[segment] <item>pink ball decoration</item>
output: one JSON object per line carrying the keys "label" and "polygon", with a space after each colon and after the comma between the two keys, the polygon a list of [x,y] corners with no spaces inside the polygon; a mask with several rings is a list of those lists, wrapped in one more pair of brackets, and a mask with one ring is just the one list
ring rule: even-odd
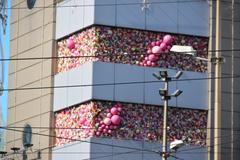
{"label": "pink ball decoration", "polygon": [[162,50],[161,47],[157,46],[154,46],[152,49],[152,53],[156,54],[161,53]]}
{"label": "pink ball decoration", "polygon": [[155,42],[151,42],[151,46],[153,47],[157,45],[156,44]]}
{"label": "pink ball decoration", "polygon": [[167,47],[166,43],[162,42],[160,45],[160,49],[163,50],[165,50]]}
{"label": "pink ball decoration", "polygon": [[100,136],[100,132],[96,132],[96,136]]}
{"label": "pink ball decoration", "polygon": [[120,112],[123,110],[121,109],[123,108],[119,107],[116,109]]}
{"label": "pink ball decoration", "polygon": [[167,45],[171,44],[171,43],[173,39],[171,35],[165,35],[163,39],[163,42],[167,44]]}
{"label": "pink ball decoration", "polygon": [[159,46],[161,44],[162,40],[158,40],[157,42],[156,40],[156,45]]}
{"label": "pink ball decoration", "polygon": [[84,117],[82,118],[80,118],[79,122],[80,124],[84,124],[86,122],[86,118]]}
{"label": "pink ball decoration", "polygon": [[119,125],[120,123],[120,116],[116,115],[113,115],[111,118],[111,122],[116,125]]}
{"label": "pink ball decoration", "polygon": [[111,124],[111,119],[109,118],[105,118],[104,120],[104,124],[109,125]]}
{"label": "pink ball decoration", "polygon": [[112,114],[111,113],[107,113],[107,117],[110,118],[112,117]]}
{"label": "pink ball decoration", "polygon": [[156,65],[153,61],[151,64],[152,67],[155,67]]}
{"label": "pink ball decoration", "polygon": [[147,61],[148,61],[148,57],[145,57],[144,60]]}
{"label": "pink ball decoration", "polygon": [[107,133],[108,130],[107,129],[103,129],[103,133]]}
{"label": "pink ball decoration", "polygon": [[116,115],[118,111],[116,107],[112,107],[111,109],[111,113],[112,115]]}
{"label": "pink ball decoration", "polygon": [[75,46],[75,44],[73,40],[72,39],[68,39],[67,42],[67,48],[69,49],[73,49]]}
{"label": "pink ball decoration", "polygon": [[153,52],[150,50],[151,49],[147,50],[147,54],[151,54]]}
{"label": "pink ball decoration", "polygon": [[151,65],[151,61],[147,61],[147,65],[150,66]]}
{"label": "pink ball decoration", "polygon": [[112,130],[108,130],[108,134],[111,134],[112,132]]}
{"label": "pink ball decoration", "polygon": [[151,61],[155,61],[156,60],[156,56],[154,54],[150,54],[148,57],[149,60]]}
{"label": "pink ball decoration", "polygon": [[85,126],[89,126],[89,122],[87,121],[85,121],[84,124]]}

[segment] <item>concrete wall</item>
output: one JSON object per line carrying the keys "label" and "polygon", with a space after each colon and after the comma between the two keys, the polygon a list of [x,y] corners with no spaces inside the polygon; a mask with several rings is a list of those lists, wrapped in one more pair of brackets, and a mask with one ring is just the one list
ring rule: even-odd
{"label": "concrete wall", "polygon": [[[98,62],[90,62],[71,70],[55,75],[54,87],[58,87],[54,89],[54,111],[60,110],[66,107],[86,101],[94,99],[125,102],[158,105],[163,104],[158,92],[159,88],[164,88],[163,82],[157,82],[157,80],[152,74],[159,71],[160,68],[143,67],[131,65],[109,63],[97,61]],[[177,88],[183,90],[183,94],[177,98],[173,98],[169,101],[169,105],[177,107],[183,107],[197,109],[207,109],[207,84],[205,80],[187,80],[185,81],[173,81],[168,85],[170,86],[169,93],[173,93]],[[181,79],[191,79],[206,78],[207,75],[203,73],[191,72],[184,71]],[[168,74],[174,76],[177,71],[175,70],[168,69]],[[61,88],[61,86],[74,86],[72,87],[67,87]],[[126,84],[130,82],[134,82],[131,84]]]}
{"label": "concrete wall", "polygon": [[[27,1],[23,0],[15,0],[11,2],[11,7],[16,9],[11,9],[10,26],[10,53],[9,57],[14,59],[21,58],[34,58],[49,57],[53,56],[54,51],[55,39],[54,31],[55,29],[55,8],[52,7],[54,0],[37,0],[33,9],[29,10],[27,7]],[[52,109],[52,89],[39,90],[33,89],[31,90],[13,90],[8,92],[8,112],[7,127],[22,127],[27,123],[34,127],[49,127],[50,125]],[[47,60],[39,59],[38,60],[16,61],[9,61],[9,83],[9,88],[22,88],[52,86],[52,63],[51,59]],[[15,147],[19,147],[23,150],[22,141],[22,132],[18,132],[8,130],[7,135],[6,149],[9,154],[13,152],[10,148]],[[49,147],[49,137],[32,135],[33,150]],[[40,128],[36,129],[33,129],[33,132],[49,135],[51,131],[47,128]],[[48,154],[44,154],[42,159],[47,160],[48,158]],[[31,159],[37,155],[31,153],[28,158]],[[19,155],[13,159],[20,159],[21,155]],[[23,129],[19,128],[20,131]]]}
{"label": "concrete wall", "polygon": [[[94,137],[83,140],[83,142],[74,142],[60,147],[56,147],[53,149],[52,160],[62,160],[69,159],[74,160],[93,159],[116,160],[124,160],[128,159],[133,160],[157,160],[161,159],[160,154],[152,152],[150,151],[161,151],[162,147],[160,143],[153,143],[144,141],[122,140],[111,139],[103,138],[96,138]],[[185,146],[180,148],[178,152],[175,156],[181,159],[188,160],[207,160],[207,155],[206,148],[197,146]],[[174,160],[175,158],[169,156],[168,160]]]}
{"label": "concrete wall", "polygon": [[199,1],[181,2],[182,0],[177,1],[175,0],[168,1],[162,0],[149,0],[149,8],[143,9],[142,0],[114,0],[116,1],[110,0],[66,0],[58,4],[56,19],[56,39],[58,39],[77,31],[83,28],[93,24],[97,24],[132,28],[143,29],[166,32],[175,33],[204,36],[208,36],[209,27],[208,29],[209,6],[207,1]]}

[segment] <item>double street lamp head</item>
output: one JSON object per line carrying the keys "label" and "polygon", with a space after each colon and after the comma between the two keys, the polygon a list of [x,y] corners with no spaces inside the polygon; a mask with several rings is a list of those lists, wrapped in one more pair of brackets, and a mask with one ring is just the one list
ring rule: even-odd
{"label": "double street lamp head", "polygon": [[182,71],[178,71],[174,77],[169,77],[168,74],[169,73],[165,70],[160,70],[158,74],[157,73],[153,73],[153,76],[159,80],[167,81],[171,81],[172,78],[174,79],[178,79],[182,76],[183,72]]}

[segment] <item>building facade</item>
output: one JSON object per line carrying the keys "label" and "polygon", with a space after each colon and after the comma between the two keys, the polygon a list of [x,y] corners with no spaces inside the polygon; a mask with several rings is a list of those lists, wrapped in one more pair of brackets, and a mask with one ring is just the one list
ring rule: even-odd
{"label": "building facade", "polygon": [[[49,57],[53,56],[55,43],[55,39],[54,35],[55,31],[55,10],[52,6],[55,2],[51,0],[36,1],[33,8],[31,10],[31,5],[28,6],[29,1],[21,0],[11,1],[11,3],[10,38],[10,58],[14,58],[39,57]],[[33,133],[51,135],[49,126],[51,126],[52,116],[52,89],[36,89],[34,90],[17,90],[9,91],[8,104],[8,113],[7,126],[13,130],[7,130],[7,144],[6,146],[9,157],[22,158],[22,154],[24,150],[23,141],[23,127],[27,124],[37,128],[31,130]],[[29,88],[48,86],[52,86],[53,76],[53,64],[51,59],[38,59],[40,60],[16,61],[9,61],[9,88]],[[34,146],[31,148],[38,149],[47,148],[52,145],[48,136],[36,136],[36,134],[32,138],[30,143]],[[29,154],[27,159],[32,159],[36,157],[36,154]],[[50,155],[46,154],[42,154],[42,159],[49,159]],[[12,154],[16,148],[19,148],[19,154]],[[15,130],[20,130],[19,132]]]}
{"label": "building facade", "polygon": [[[95,0],[69,0],[57,2],[46,0],[36,2],[32,9],[28,9],[26,1],[12,1],[12,8],[11,21],[10,58],[20,59],[15,61],[10,61],[9,70],[9,88],[20,89],[9,91],[7,146],[8,157],[35,159],[41,152],[41,158],[57,160],[66,159],[136,159],[159,159],[161,150],[163,118],[163,103],[160,98],[158,90],[163,87],[163,82],[157,82],[152,73],[157,72],[161,69],[167,70],[169,75],[173,75],[179,70],[184,71],[181,80],[170,82],[170,93],[178,89],[184,90],[182,95],[169,101],[168,130],[168,141],[183,140],[186,145],[169,158],[202,159],[213,158],[212,151],[214,126],[212,122],[213,94],[214,80],[206,80],[211,76],[213,65],[190,55],[170,52],[170,48],[174,45],[191,46],[196,50],[196,56],[203,58],[211,58],[212,54],[208,50],[214,50],[214,17],[215,11],[214,4],[204,1],[147,1],[134,0],[129,2],[124,0],[107,1]],[[222,136],[231,133],[234,141],[234,130],[233,117],[238,117],[234,110],[225,113],[231,118],[222,119],[223,125],[231,123],[232,129],[221,132]],[[234,67],[237,62],[236,56],[232,51],[231,64],[226,58],[226,67]],[[226,84],[231,84],[233,90],[237,84],[233,79],[228,79],[222,83],[223,94]],[[234,148],[237,143],[229,143],[230,154],[221,154],[234,159]],[[228,92],[233,106],[237,108],[236,94]],[[231,35],[238,34],[236,27],[232,27]],[[228,68],[233,75],[237,74],[237,70]],[[32,133],[24,131],[29,124]],[[13,152],[15,147],[20,149],[18,155]],[[237,21],[238,15],[234,15],[232,19]],[[236,46],[235,38],[230,41]],[[19,60],[30,57],[37,59]],[[226,100],[225,95],[222,99],[222,105]],[[222,73],[226,74],[223,65]],[[48,59],[42,57],[58,57]]]}

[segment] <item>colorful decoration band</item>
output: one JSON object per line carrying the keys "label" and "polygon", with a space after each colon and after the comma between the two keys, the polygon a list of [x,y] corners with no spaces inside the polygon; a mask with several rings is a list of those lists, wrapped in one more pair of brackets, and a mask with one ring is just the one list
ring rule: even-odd
{"label": "colorful decoration band", "polygon": [[207,71],[207,66],[206,62],[196,59],[191,55],[175,53],[169,51],[172,45],[183,45],[192,46],[197,51],[196,56],[204,58],[207,58],[208,39],[201,37],[183,35],[173,34],[167,34],[159,32],[148,31],[133,29],[102,26],[92,26],[66,38],[58,41],[58,57],[67,57],[72,56],[72,58],[59,58],[57,62],[57,72],[63,72],[76,67],[89,61],[99,61],[110,62],[144,66],[155,67],[172,68],[190,71],[205,72]]}
{"label": "colorful decoration band", "polygon": [[[100,101],[93,101],[74,106],[55,113],[55,126],[56,140],[55,145],[58,146],[68,143],[72,141],[94,136],[99,137],[107,137],[119,139],[144,140],[155,142],[161,142],[162,138],[163,118],[163,108],[160,106],[155,106],[147,105],[116,102]],[[169,107],[168,120],[168,140],[172,141],[175,139],[180,139],[184,141],[188,144],[199,145],[206,145],[207,111]]]}

